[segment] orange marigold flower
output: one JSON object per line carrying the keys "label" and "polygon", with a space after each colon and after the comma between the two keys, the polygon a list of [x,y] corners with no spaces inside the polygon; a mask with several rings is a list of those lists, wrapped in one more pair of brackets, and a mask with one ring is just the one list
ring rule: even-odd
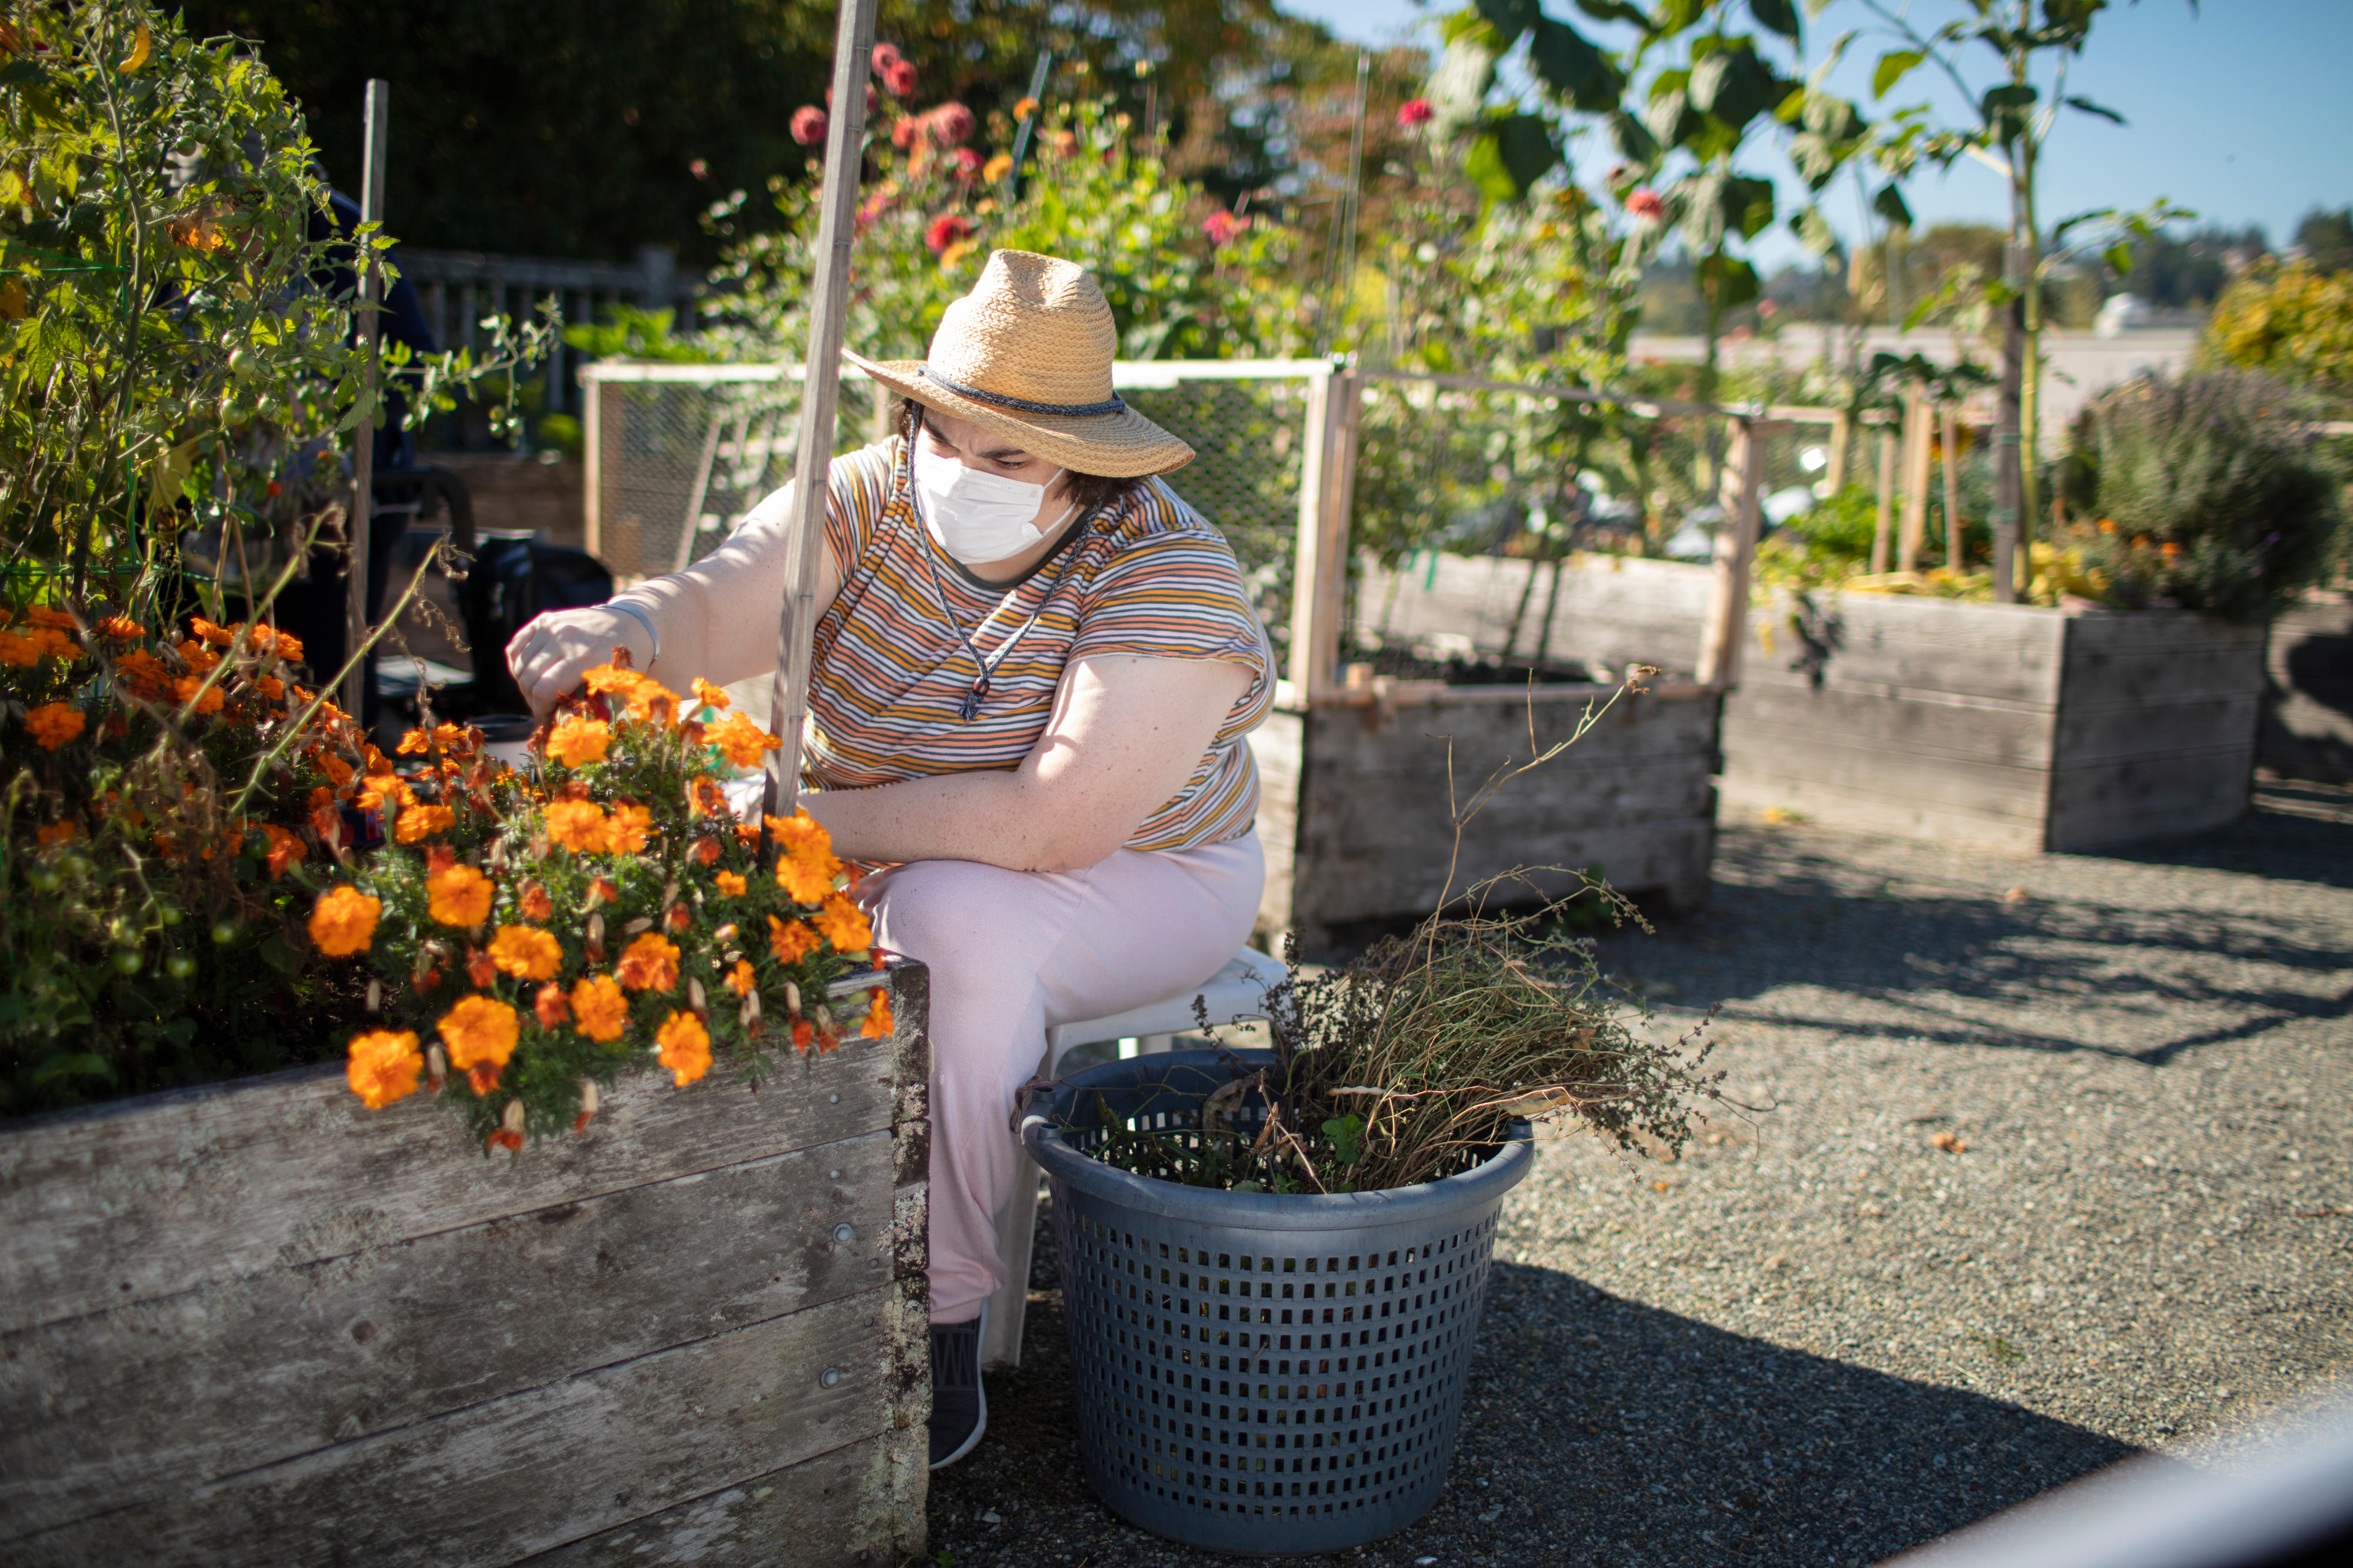
{"label": "orange marigold flower", "polygon": [[52,702],[28,710],[26,718],[26,727],[33,739],[45,749],[52,752],[82,733],[87,722],[86,716],[78,709],[65,702]]}
{"label": "orange marigold flower", "polygon": [[609,975],[585,976],[574,985],[569,998],[578,1032],[594,1041],[609,1043],[619,1038],[628,1026],[628,1002],[619,984]]}
{"label": "orange marigold flower", "polygon": [[691,1012],[672,1011],[656,1033],[659,1063],[672,1071],[676,1087],[683,1088],[701,1079],[711,1067],[710,1036],[702,1020]]}
{"label": "orange marigold flower", "polygon": [[643,851],[651,831],[652,815],[649,807],[622,800],[612,806],[607,827],[607,849],[613,854],[636,854]]}
{"label": "orange marigold flower", "polygon": [[126,616],[117,615],[105,617],[99,622],[96,629],[103,636],[113,640],[126,641],[145,636],[145,628]]}
{"label": "orange marigold flower", "polygon": [[671,991],[677,986],[680,949],[667,939],[651,931],[638,935],[623,952],[614,973],[621,984],[631,990]]}
{"label": "orange marigold flower", "polygon": [[559,847],[581,854],[602,852],[608,843],[605,814],[594,802],[579,800],[558,800],[547,805],[545,818],[550,839]]}
{"label": "orange marigold flower", "polygon": [[185,639],[177,645],[177,652],[192,671],[198,675],[209,673],[222,662],[221,658],[195,640]]}
{"label": "orange marigold flower", "polygon": [[574,716],[560,721],[547,737],[544,750],[550,759],[570,768],[579,768],[606,759],[611,741],[611,727],[607,721]]}
{"label": "orange marigold flower", "polygon": [[645,849],[645,841],[654,834],[654,812],[634,801],[613,801],[611,816],[605,820],[605,847],[615,855],[636,855]]}
{"label": "orange marigold flower", "polygon": [[43,825],[37,828],[36,835],[37,843],[43,847],[69,842],[80,836],[78,823],[70,819],[54,824]]}
{"label": "orange marigold flower", "polygon": [[561,966],[562,955],[560,945],[552,934],[530,926],[501,925],[491,940],[488,952],[498,971],[525,981],[543,981],[551,979]]}
{"label": "orange marigold flower", "polygon": [[691,689],[699,702],[709,707],[720,710],[727,710],[731,705],[732,699],[723,687],[714,685],[697,676],[691,682]]}
{"label": "orange marigold flower", "polygon": [[417,1034],[409,1031],[372,1030],[353,1037],[347,1050],[347,1082],[370,1110],[378,1110],[415,1091],[424,1067]]}
{"label": "orange marigold flower", "polygon": [[258,692],[270,701],[277,702],[282,700],[285,688],[284,681],[275,677],[264,676],[254,679],[253,685]]}
{"label": "orange marigold flower", "polygon": [[718,839],[706,837],[696,840],[690,853],[691,857],[696,864],[709,868],[719,859],[722,851]]}
{"label": "orange marigold flower", "polygon": [[675,693],[643,673],[610,664],[586,671],[583,681],[590,692],[611,699],[619,698],[630,718],[651,721],[663,710],[674,711],[679,701]]}
{"label": "orange marigold flower", "polygon": [[325,774],[333,787],[340,792],[354,776],[354,770],[347,761],[322,747],[316,755],[315,762],[321,772]]}
{"label": "orange marigold flower", "polygon": [[218,711],[225,706],[226,695],[217,683],[206,689],[202,676],[193,674],[174,679],[172,687],[173,694],[185,705],[193,704],[193,712],[206,716]]}
{"label": "orange marigold flower", "polygon": [[726,870],[715,872],[714,880],[720,892],[730,897],[742,897],[747,890],[747,879],[741,874]]}
{"label": "orange marigold flower", "polygon": [[806,1053],[815,1038],[814,1026],[806,1017],[794,1017],[790,1026],[791,1037],[796,1047]]}
{"label": "orange marigold flower", "polygon": [[237,628],[220,626],[200,616],[192,617],[192,626],[197,637],[206,643],[217,647],[227,648],[234,640]]}
{"label": "orange marigold flower", "polygon": [[862,1037],[876,1038],[886,1037],[893,1032],[895,1026],[886,989],[875,986],[869,993],[869,1010],[860,1032]]}
{"label": "orange marigold flower", "polygon": [[739,713],[731,715],[722,722],[706,729],[704,742],[718,748],[730,763],[739,768],[755,768],[761,765],[765,753],[784,744],[779,737],[766,732],[746,716]]}
{"label": "orange marigold flower", "polygon": [[499,972],[498,967],[488,953],[476,947],[470,947],[466,963],[466,973],[470,982],[479,989],[487,990],[495,985]]}
{"label": "orange marigold flower", "polygon": [[771,914],[767,919],[771,929],[770,950],[780,963],[791,965],[818,946],[820,938],[807,922],[800,921],[786,922]]}
{"label": "orange marigold flower", "polygon": [[872,945],[871,929],[867,915],[846,897],[838,894],[827,899],[821,910],[812,918],[811,923],[840,952],[862,952]]}
{"label": "orange marigold flower", "polygon": [[789,820],[768,816],[765,820],[778,849],[776,880],[797,902],[814,905],[833,892],[833,879],[841,867],[831,852],[829,833],[803,809]]}
{"label": "orange marigold flower", "polygon": [[608,879],[598,877],[592,881],[586,902],[587,908],[593,910],[602,903],[617,901],[621,895],[617,885]]}
{"label": "orange marigold flower", "polygon": [[691,816],[695,816],[716,815],[728,809],[724,792],[717,782],[707,775],[696,775],[688,784],[687,796]]}
{"label": "orange marigold flower", "polygon": [[[130,649],[116,658],[116,670],[133,695],[146,700],[157,700],[170,689],[172,678],[166,668],[156,657],[143,649]],[[5,643],[8,634],[0,633],[0,643]],[[5,653],[0,651],[0,662],[5,662]]]}
{"label": "orange marigold flower", "polygon": [[469,929],[485,921],[491,910],[494,890],[492,881],[473,867],[459,863],[427,874],[428,908],[432,919],[440,924]]}
{"label": "orange marigold flower", "polygon": [[267,625],[252,626],[248,634],[249,645],[259,652],[275,655],[289,660],[301,660],[305,652],[301,638]]}
{"label": "orange marigold flower", "polygon": [[738,959],[723,981],[728,990],[740,997],[750,994],[755,984],[755,976],[754,969],[747,960]]}
{"label": "orange marigold flower", "polygon": [[519,911],[524,920],[543,923],[551,919],[554,913],[552,900],[543,884],[533,881],[525,884],[520,892],[518,900]]}
{"label": "orange marigold flower", "polygon": [[31,638],[11,631],[0,630],[0,665],[30,667],[37,663],[42,655],[40,646]]}
{"label": "orange marigold flower", "polygon": [[345,957],[366,951],[371,945],[381,916],[382,901],[348,884],[339,884],[322,895],[308,922],[308,931],[314,945],[324,956]]}
{"label": "orange marigold flower", "polygon": [[520,1018],[512,1006],[491,996],[471,995],[462,998],[436,1025],[452,1063],[464,1070],[481,1066],[502,1069],[510,1058],[520,1036]]}
{"label": "orange marigold flower", "polygon": [[256,825],[268,839],[269,845],[265,858],[267,868],[271,879],[275,879],[291,864],[300,862],[307,857],[307,847],[293,834],[273,824]]}
{"label": "orange marigold flower", "polygon": [[508,1129],[502,1128],[491,1133],[486,1141],[486,1148],[495,1147],[512,1152],[519,1152],[525,1146],[522,1133]]}
{"label": "orange marigold flower", "polygon": [[456,821],[455,810],[448,806],[434,805],[416,805],[400,811],[395,836],[400,844],[412,845],[454,827]]}
{"label": "orange marigold flower", "polygon": [[541,986],[535,995],[534,1004],[535,1015],[543,1028],[553,1029],[570,1019],[572,1013],[571,1005],[561,985],[552,982]]}

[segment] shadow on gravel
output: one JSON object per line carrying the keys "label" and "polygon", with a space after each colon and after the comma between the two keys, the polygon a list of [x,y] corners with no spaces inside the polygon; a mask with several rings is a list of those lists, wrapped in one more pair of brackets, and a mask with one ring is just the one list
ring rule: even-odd
{"label": "shadow on gravel", "polygon": [[[1879,1017],[1810,1016],[1785,993],[1770,1015],[1776,1023],[1831,1028],[1845,1036],[2102,1054],[2158,1066],[2187,1051],[2257,1036],[2288,1020],[2353,1016],[2342,944],[2296,915],[2066,900],[2010,902],[1978,891],[1944,892],[1915,881],[1884,884],[1800,834],[1726,833],[1712,908],[1695,920],[1662,925],[1657,937],[1615,935],[1603,941],[1613,960],[1642,974],[1673,973],[1677,1000],[1697,1005],[1721,1001],[1736,1021],[1741,1000],[1796,984],[1875,1004]],[[2227,830],[2134,852],[2141,863],[2211,866],[2267,877],[2266,858],[2279,858],[2278,876],[2353,887],[2353,815],[2345,823],[2299,818],[2269,810]],[[2085,1021],[2095,1014],[2133,1020],[2134,1045],[2099,1043]],[[2024,861],[2019,877],[2031,884],[2034,862]]]}
{"label": "shadow on gravel", "polygon": [[[1440,1564],[1727,1564],[1798,1568],[1872,1563],[2137,1451],[2103,1436],[1976,1394],[1917,1383],[1757,1341],[1609,1295],[1554,1270],[1500,1264],[1492,1274],[1461,1438],[1445,1492],[1423,1521],[1346,1562],[1399,1565],[1434,1555]],[[931,1479],[931,1550],[947,1549],[955,1568],[1000,1563],[1096,1568],[1221,1562],[1130,1527],[1097,1501],[1079,1465],[1060,1289],[1033,1290],[1021,1371],[990,1374],[990,1436],[967,1462]]]}
{"label": "shadow on gravel", "polygon": [[2107,858],[2147,864],[2225,870],[2288,881],[2301,881],[2344,889],[2353,888],[2353,788],[2301,781],[2266,780],[2256,786],[2253,813],[2238,823],[2212,832],[2102,852]]}

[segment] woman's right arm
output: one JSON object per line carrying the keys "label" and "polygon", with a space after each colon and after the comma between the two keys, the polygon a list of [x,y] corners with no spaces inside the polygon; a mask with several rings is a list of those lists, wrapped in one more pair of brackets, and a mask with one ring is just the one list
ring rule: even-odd
{"label": "woman's right arm", "polygon": [[[788,563],[786,532],[792,488],[789,484],[764,500],[723,546],[683,571],[636,585],[603,605],[543,614],[520,631],[505,650],[510,668],[534,717],[544,717],[560,699],[577,689],[586,671],[608,661],[616,646],[628,648],[634,666],[682,692],[696,677],[722,685],[774,670]],[[832,548],[819,544],[814,612],[821,617],[839,590],[842,576]],[[614,607],[628,605],[637,615]]]}

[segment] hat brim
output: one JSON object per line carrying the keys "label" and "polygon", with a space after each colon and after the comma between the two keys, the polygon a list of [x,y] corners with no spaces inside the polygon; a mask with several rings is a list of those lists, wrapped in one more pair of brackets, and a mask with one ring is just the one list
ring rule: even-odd
{"label": "hat brim", "polygon": [[844,348],[842,357],[879,383],[927,407],[974,422],[1018,442],[1023,450],[1078,473],[1117,479],[1133,479],[1171,472],[1186,465],[1196,456],[1193,448],[1131,407],[1111,415],[1047,416],[1009,410],[949,391],[923,374],[923,361],[874,362]]}

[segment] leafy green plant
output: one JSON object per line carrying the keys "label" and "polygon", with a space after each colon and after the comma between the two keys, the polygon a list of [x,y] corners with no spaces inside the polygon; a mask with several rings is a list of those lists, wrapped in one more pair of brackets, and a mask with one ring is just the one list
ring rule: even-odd
{"label": "leafy green plant", "polygon": [[2257,373],[2224,372],[2137,381],[2094,400],[2074,422],[2061,486],[2071,521],[2063,540],[2111,602],[2130,607],[2171,605],[2239,621],[2261,621],[2274,614],[2299,590],[2327,576],[2340,520],[2340,475],[2325,454],[2314,426],[2315,406],[2295,389]]}

